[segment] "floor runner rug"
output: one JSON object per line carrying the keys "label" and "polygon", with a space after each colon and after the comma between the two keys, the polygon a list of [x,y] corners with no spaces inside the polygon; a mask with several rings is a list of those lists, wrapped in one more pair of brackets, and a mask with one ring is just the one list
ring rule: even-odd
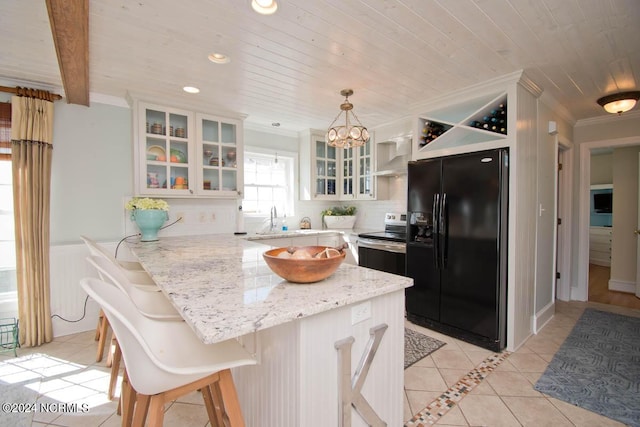
{"label": "floor runner rug", "polygon": [[631,426],[640,426],[640,357],[640,318],[631,317],[587,308],[534,387],[545,394],[621,422]]}
{"label": "floor runner rug", "polygon": [[405,337],[404,368],[405,369],[427,356],[444,345],[445,343],[436,339],[427,336],[423,334],[407,328],[405,328]]}

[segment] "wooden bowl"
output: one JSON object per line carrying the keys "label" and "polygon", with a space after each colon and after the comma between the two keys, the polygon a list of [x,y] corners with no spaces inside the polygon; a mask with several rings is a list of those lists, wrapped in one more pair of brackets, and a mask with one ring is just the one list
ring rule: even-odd
{"label": "wooden bowl", "polygon": [[[311,283],[320,281],[330,276],[338,268],[345,258],[346,252],[342,250],[341,254],[328,258],[310,258],[306,259],[282,258],[277,256],[283,252],[287,252],[288,248],[285,247],[281,248],[277,248],[266,251],[263,255],[264,260],[274,273],[286,280],[295,283]],[[325,246],[307,246],[303,247],[296,247],[297,250],[304,250],[313,255],[322,251],[329,247]]]}

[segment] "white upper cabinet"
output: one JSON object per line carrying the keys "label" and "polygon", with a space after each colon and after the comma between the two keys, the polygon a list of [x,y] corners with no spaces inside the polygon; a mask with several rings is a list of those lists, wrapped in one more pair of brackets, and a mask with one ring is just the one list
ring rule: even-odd
{"label": "white upper cabinet", "polygon": [[134,160],[135,165],[134,184],[136,195],[145,196],[176,197],[214,197],[235,198],[240,197],[243,183],[242,164],[242,124],[240,120],[222,118],[143,102],[137,102]]}
{"label": "white upper cabinet", "polygon": [[375,200],[375,183],[373,175],[373,167],[375,159],[374,153],[371,149],[372,141],[361,147],[346,149],[331,147],[326,143],[324,133],[317,131],[310,131],[302,134],[300,141],[300,200]]}
{"label": "white upper cabinet", "polygon": [[194,194],[195,171],[192,165],[194,157],[195,143],[194,116],[192,112],[139,102],[137,116],[137,142],[134,152],[135,156],[135,191],[137,195],[148,196],[168,196],[179,197],[190,196]]}
{"label": "white upper cabinet", "polygon": [[229,119],[197,113],[196,117],[197,129],[197,156],[199,160],[197,168],[198,185],[197,193],[205,196],[234,198],[242,195],[243,187],[243,158],[242,121]]}

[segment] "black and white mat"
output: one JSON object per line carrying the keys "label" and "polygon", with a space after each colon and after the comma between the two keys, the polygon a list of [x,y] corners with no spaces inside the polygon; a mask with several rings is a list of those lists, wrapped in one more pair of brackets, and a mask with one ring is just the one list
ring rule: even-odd
{"label": "black and white mat", "polygon": [[430,354],[444,345],[445,343],[405,327],[405,341],[404,364],[404,368],[406,369],[412,365]]}

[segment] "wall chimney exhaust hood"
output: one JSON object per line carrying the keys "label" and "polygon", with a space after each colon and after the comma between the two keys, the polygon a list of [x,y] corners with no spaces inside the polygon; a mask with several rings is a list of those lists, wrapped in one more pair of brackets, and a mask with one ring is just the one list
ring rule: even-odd
{"label": "wall chimney exhaust hood", "polygon": [[411,156],[411,150],[412,140],[411,135],[405,135],[391,138],[383,141],[377,142],[378,152],[378,166],[376,170],[373,174],[375,176],[398,176],[407,174],[407,164]]}

